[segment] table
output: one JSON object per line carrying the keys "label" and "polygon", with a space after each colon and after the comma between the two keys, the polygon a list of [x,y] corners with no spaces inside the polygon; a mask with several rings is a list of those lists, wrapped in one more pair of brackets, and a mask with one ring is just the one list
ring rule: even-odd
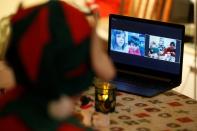
{"label": "table", "polygon": [[[171,90],[157,96],[150,98],[143,97],[135,95],[122,92],[117,92],[116,103],[116,111],[110,114],[110,125],[109,127],[110,131],[197,131],[197,101],[179,93]],[[84,94],[94,99],[94,88],[92,88]],[[94,109],[94,106],[90,107]]]}

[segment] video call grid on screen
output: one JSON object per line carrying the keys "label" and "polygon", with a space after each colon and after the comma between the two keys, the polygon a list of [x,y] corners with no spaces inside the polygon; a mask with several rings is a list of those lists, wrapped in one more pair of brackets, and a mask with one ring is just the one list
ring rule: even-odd
{"label": "video call grid on screen", "polygon": [[182,37],[182,30],[177,28],[160,25],[151,24],[147,23],[139,22],[115,18],[112,18],[110,22],[111,23],[110,28],[111,33],[110,40],[110,54],[113,60],[113,61],[129,65],[139,66],[150,69],[166,72],[174,74],[179,74],[180,66],[181,51]]}

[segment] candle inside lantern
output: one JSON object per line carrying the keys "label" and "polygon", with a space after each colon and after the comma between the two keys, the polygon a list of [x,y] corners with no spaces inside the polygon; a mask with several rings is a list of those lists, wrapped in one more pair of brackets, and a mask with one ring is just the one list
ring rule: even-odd
{"label": "candle inside lantern", "polygon": [[110,83],[106,82],[103,83],[103,88],[105,89],[109,89],[110,85]]}
{"label": "candle inside lantern", "polygon": [[115,94],[116,89],[114,85],[108,82],[98,81],[95,84],[94,82],[95,86],[95,107],[96,111],[103,112],[101,113],[106,113],[113,112],[115,110],[116,96],[116,92]]}

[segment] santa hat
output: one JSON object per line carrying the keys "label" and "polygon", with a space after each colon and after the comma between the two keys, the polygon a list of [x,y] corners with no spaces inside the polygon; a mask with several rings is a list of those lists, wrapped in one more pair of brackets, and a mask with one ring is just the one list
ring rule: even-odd
{"label": "santa hat", "polygon": [[75,95],[86,89],[90,84],[92,80],[93,76],[90,67],[89,49],[90,43],[90,39],[91,29],[87,21],[84,16],[84,14],[73,8],[63,2],[59,1],[51,1],[47,3],[39,6],[26,9],[21,9],[13,16],[11,20],[12,26],[12,35],[9,47],[6,56],[6,58],[9,64],[14,70],[16,76],[17,82],[23,86],[30,88],[39,88],[35,90],[41,91],[45,91],[50,94],[50,93],[58,95],[61,94],[71,95]]}

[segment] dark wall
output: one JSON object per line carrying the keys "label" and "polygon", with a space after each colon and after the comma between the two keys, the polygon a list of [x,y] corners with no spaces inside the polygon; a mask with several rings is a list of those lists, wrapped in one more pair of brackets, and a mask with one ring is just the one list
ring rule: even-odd
{"label": "dark wall", "polygon": [[173,0],[172,8],[171,10],[170,21],[174,22],[183,23],[193,22],[194,4],[193,6],[193,3],[189,0]]}

